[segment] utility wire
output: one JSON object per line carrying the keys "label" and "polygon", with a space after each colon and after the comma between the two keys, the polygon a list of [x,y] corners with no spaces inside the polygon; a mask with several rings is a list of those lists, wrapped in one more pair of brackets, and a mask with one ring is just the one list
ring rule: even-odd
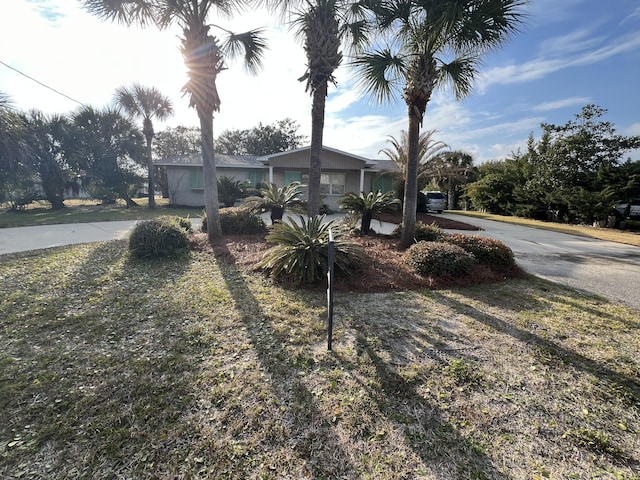
{"label": "utility wire", "polygon": [[10,69],[29,79],[50,90],[82,106],[86,106],[83,103],[55,89],[26,74],[0,60],[0,64],[1,64]]}

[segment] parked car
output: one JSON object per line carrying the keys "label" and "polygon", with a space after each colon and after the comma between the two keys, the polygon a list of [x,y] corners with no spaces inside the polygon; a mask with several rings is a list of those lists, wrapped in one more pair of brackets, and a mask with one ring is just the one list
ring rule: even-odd
{"label": "parked car", "polygon": [[625,216],[626,212],[629,207],[628,218],[640,218],[640,199],[635,199],[630,202],[630,205],[626,203],[619,204],[614,207],[621,214],[619,215]]}
{"label": "parked car", "polygon": [[427,210],[432,211],[438,213],[442,213],[446,208],[446,201],[447,203],[446,195],[441,192],[437,191],[427,191],[423,193],[425,193],[427,200]]}

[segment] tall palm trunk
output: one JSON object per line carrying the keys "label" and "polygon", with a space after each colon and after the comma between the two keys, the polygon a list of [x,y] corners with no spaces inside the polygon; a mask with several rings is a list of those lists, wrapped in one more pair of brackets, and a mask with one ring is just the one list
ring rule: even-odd
{"label": "tall palm trunk", "polygon": [[437,77],[437,67],[435,59],[429,55],[418,55],[413,58],[409,65],[406,85],[403,92],[403,97],[408,107],[409,124],[408,133],[408,146],[403,210],[401,246],[408,247],[413,243],[415,232],[418,188],[419,148],[420,129],[426,108],[434,88]]}
{"label": "tall palm trunk", "polygon": [[403,205],[401,244],[406,247],[410,246],[414,241],[416,219],[418,188],[418,139],[420,135],[420,126],[422,119],[416,112],[414,106],[409,106],[408,146],[406,172]]}
{"label": "tall palm trunk", "polygon": [[326,81],[313,90],[311,142],[310,149],[309,174],[308,191],[308,215],[311,217],[319,214],[320,207],[321,159],[323,143],[323,135],[325,116],[325,109],[328,86]]}
{"label": "tall palm trunk", "polygon": [[219,208],[218,190],[217,186],[218,182],[215,163],[215,156],[213,144],[213,115],[202,114],[198,109],[198,114],[200,122],[203,160],[203,170],[205,198],[205,208],[207,217],[208,235],[208,239],[210,243],[222,236]]}
{"label": "tall palm trunk", "polygon": [[155,191],[154,174],[152,152],[152,136],[146,136],[146,151],[147,157],[148,179],[148,208],[153,209],[155,208]]}
{"label": "tall palm trunk", "polygon": [[205,209],[207,217],[208,239],[210,243],[222,236],[220,220],[218,192],[213,136],[213,112],[219,111],[220,101],[216,85],[217,74],[225,68],[221,51],[217,39],[209,34],[209,25],[195,25],[183,30],[184,35],[182,52],[188,69],[188,74],[190,81],[185,88],[190,94],[190,106],[195,107],[200,121],[203,163],[203,170],[205,205]]}

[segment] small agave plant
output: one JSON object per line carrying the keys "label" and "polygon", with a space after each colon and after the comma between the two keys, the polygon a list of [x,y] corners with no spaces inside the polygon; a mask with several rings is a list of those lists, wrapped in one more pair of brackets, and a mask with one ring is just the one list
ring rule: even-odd
{"label": "small agave plant", "polygon": [[297,223],[292,217],[286,222],[275,224],[267,237],[267,241],[276,244],[266,252],[262,260],[258,263],[257,268],[267,271],[274,278],[288,278],[296,286],[314,283],[326,277],[329,268],[328,257],[329,251],[328,246],[330,229],[333,229],[335,250],[334,265],[335,271],[350,274],[358,268],[364,258],[363,250],[359,245],[341,238],[343,231],[333,221],[325,222],[325,215],[312,216],[307,220],[299,215]]}

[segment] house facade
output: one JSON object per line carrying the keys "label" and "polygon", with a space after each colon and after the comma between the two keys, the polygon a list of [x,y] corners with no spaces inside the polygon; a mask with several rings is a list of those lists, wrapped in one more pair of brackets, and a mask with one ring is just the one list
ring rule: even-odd
{"label": "house facade", "polygon": [[[337,199],[346,192],[392,191],[393,187],[393,180],[390,172],[398,170],[393,161],[387,160],[372,160],[324,146],[321,158],[321,193],[323,203],[333,210],[337,210]],[[279,186],[284,186],[294,182],[299,182],[303,185],[308,184],[309,146],[300,149],[264,156],[234,155],[216,154],[215,161],[218,178],[225,176],[241,182],[246,181],[254,186],[263,183],[273,183]],[[202,157],[200,153],[158,160],[153,164],[166,167],[170,203],[174,205],[191,206],[204,206],[204,182],[202,164]]]}

